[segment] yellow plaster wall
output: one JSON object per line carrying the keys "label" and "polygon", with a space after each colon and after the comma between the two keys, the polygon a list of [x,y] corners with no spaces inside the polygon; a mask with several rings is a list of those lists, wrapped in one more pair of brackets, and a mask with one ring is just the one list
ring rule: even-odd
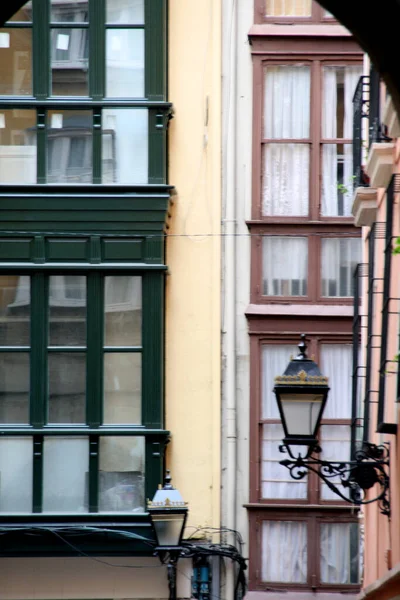
{"label": "yellow plaster wall", "polygon": [[[172,472],[173,482],[181,491],[190,508],[188,526],[218,526],[220,505],[220,309],[221,139],[221,8],[219,0],[169,0],[169,100],[173,103],[175,115],[169,130],[169,182],[177,188],[169,224],[166,259],[169,269],[166,287],[166,427],[172,431],[172,439],[167,451],[167,462]],[[194,530],[187,529],[187,536]]]}

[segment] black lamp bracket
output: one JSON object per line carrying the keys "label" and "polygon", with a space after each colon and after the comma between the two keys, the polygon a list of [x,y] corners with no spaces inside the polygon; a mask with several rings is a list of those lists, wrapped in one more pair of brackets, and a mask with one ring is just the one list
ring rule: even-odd
{"label": "black lamp bracket", "polygon": [[[389,442],[379,445],[364,442],[362,448],[356,451],[354,459],[346,462],[335,461],[331,462],[320,459],[314,456],[322,450],[317,444],[309,447],[306,456],[295,456],[293,449],[289,444],[285,443],[279,447],[281,452],[288,453],[291,458],[279,462],[288,469],[291,477],[296,480],[301,480],[305,478],[308,472],[313,472],[324,481],[330,490],[346,501],[356,505],[370,504],[377,501],[382,514],[390,517],[390,480],[389,476],[390,464]],[[377,483],[379,487],[379,493],[372,496],[366,492],[374,488]],[[339,477],[341,487],[337,487],[331,480]],[[348,494],[344,491],[348,489]]]}

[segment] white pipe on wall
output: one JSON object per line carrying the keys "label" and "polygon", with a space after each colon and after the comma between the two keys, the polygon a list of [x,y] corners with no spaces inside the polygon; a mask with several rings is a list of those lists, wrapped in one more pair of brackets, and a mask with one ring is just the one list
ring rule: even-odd
{"label": "white pipe on wall", "polygon": [[[223,38],[222,84],[223,92],[222,127],[222,161],[223,167],[222,180],[223,188],[222,192],[223,212],[222,228],[224,235],[222,262],[222,297],[223,305],[222,310],[223,322],[222,326],[223,378],[223,398],[222,405],[223,425],[222,438],[223,472],[222,525],[232,530],[236,530],[236,509],[237,487],[236,482],[237,460],[237,421],[236,398],[236,269],[236,186],[236,122],[237,100],[237,4],[236,0],[223,0],[222,34]],[[225,594],[226,600],[233,600],[234,592],[234,567],[227,563]],[[232,537],[229,542],[236,543]]]}

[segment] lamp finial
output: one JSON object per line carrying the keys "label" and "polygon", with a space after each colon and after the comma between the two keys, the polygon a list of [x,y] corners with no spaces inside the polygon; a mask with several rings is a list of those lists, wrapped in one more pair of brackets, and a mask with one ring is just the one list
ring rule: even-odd
{"label": "lamp finial", "polygon": [[166,473],[164,481],[164,488],[162,489],[173,489],[173,487],[171,483],[172,479],[170,472],[170,470],[166,470]]}
{"label": "lamp finial", "polygon": [[305,334],[301,334],[301,337],[300,335],[301,340],[298,346],[300,353],[297,357],[297,359],[302,360],[307,359],[307,353],[306,355],[307,347],[306,340],[306,336]]}

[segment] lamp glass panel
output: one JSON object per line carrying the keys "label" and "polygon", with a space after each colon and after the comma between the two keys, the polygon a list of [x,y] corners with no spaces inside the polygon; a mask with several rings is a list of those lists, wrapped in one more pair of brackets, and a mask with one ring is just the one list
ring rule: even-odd
{"label": "lamp glass panel", "polygon": [[157,536],[159,546],[178,546],[180,542],[185,517],[185,513],[167,513],[163,514],[152,514],[153,523]]}
{"label": "lamp glass panel", "polygon": [[310,394],[284,394],[280,396],[282,408],[286,424],[287,432],[289,436],[310,436],[314,435],[315,428],[319,417],[323,401],[323,394],[316,395]]}

